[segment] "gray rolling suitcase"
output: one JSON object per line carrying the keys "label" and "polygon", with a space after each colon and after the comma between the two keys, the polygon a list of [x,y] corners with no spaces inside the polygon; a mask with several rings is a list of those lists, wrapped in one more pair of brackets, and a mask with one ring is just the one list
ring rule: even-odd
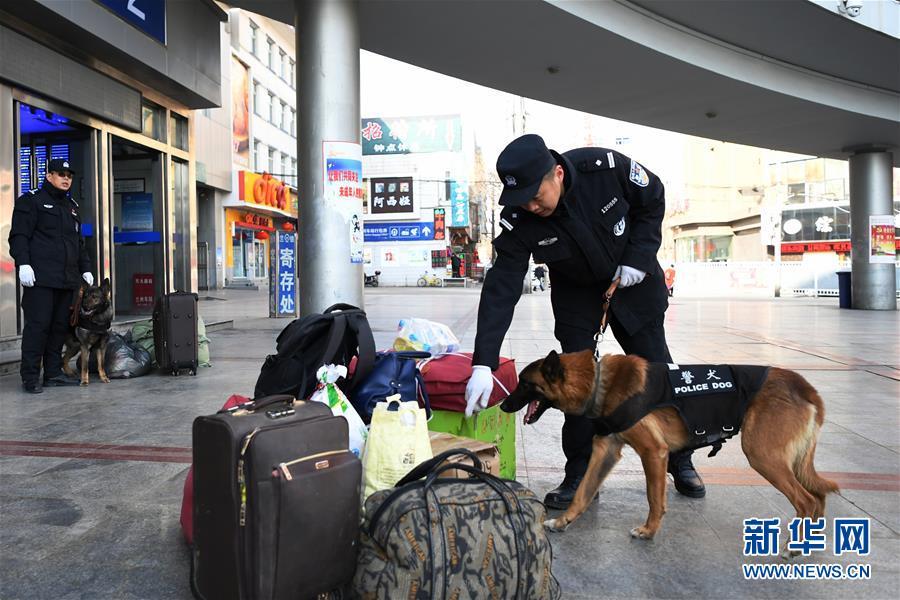
{"label": "gray rolling suitcase", "polygon": [[359,489],[362,469],[360,461],[348,448],[348,424],[345,418],[333,416],[328,406],[318,402],[294,402],[291,396],[280,395],[259,399],[210,416],[198,417],[193,423],[193,523],[192,588],[196,597],[208,600],[301,600],[339,589],[351,582],[356,566],[359,519]]}
{"label": "gray rolling suitcase", "polygon": [[174,292],[159,297],[154,305],[153,318],[154,347],[157,364],[162,370],[176,374],[183,369],[189,369],[192,375],[196,375],[199,361],[198,356],[198,297],[196,293]]}

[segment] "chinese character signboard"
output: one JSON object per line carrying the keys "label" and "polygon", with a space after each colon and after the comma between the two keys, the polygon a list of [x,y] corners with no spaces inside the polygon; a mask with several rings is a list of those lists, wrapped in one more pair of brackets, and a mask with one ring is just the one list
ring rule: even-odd
{"label": "chinese character signboard", "polygon": [[152,309],[155,299],[155,277],[154,273],[135,273],[133,276],[132,287],[133,295],[132,300],[133,308],[140,309]]}
{"label": "chinese character signboard", "polygon": [[350,263],[363,263],[362,199],[364,194],[362,184],[362,162],[361,145],[353,143],[323,141],[324,169],[324,200],[328,210],[338,212],[348,228],[349,246]]}
{"label": "chinese character signboard", "polygon": [[869,240],[869,263],[894,263],[896,259],[895,228],[894,219],[892,215],[869,215],[869,227],[870,231]]}
{"label": "chinese character signboard", "polygon": [[435,228],[432,222],[372,222],[364,224],[365,242],[429,241],[434,239]]}
{"label": "chinese character signboard", "polygon": [[373,178],[370,183],[371,187],[370,198],[370,214],[414,213],[413,194],[413,181],[411,177],[394,178]]}
{"label": "chinese character signboard", "polygon": [[459,152],[461,148],[461,121],[458,115],[440,116],[387,118],[362,118],[361,123],[361,134],[363,145],[363,155],[375,155],[438,152]]}
{"label": "chinese character signboard", "polygon": [[122,194],[121,207],[121,231],[127,231],[142,232],[153,231],[153,196],[149,193],[129,193]]}
{"label": "chinese character signboard", "polygon": [[450,227],[467,227],[469,224],[469,216],[468,187],[465,182],[451,181],[450,186],[451,216],[450,223]]}
{"label": "chinese character signboard", "polygon": [[434,208],[434,240],[445,240],[445,208]]}
{"label": "chinese character signboard", "polygon": [[296,281],[297,265],[296,232],[279,231],[271,238],[270,247],[270,317],[297,317],[297,290]]}

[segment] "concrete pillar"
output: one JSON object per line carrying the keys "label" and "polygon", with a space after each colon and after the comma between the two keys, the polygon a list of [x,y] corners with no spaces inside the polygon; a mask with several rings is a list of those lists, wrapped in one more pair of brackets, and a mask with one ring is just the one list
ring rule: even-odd
{"label": "concrete pillar", "polygon": [[340,211],[325,201],[323,141],[360,143],[359,37],[359,5],[353,0],[295,0],[295,16],[297,81],[299,184],[299,307],[301,316],[318,312],[339,301],[363,307],[363,264],[351,262],[350,224]]}
{"label": "concrete pillar", "polygon": [[892,198],[892,153],[874,150],[870,151],[860,151],[850,157],[849,163],[852,261],[852,305],[853,309],[896,310],[895,264],[870,263],[870,237],[869,215],[893,215]]}

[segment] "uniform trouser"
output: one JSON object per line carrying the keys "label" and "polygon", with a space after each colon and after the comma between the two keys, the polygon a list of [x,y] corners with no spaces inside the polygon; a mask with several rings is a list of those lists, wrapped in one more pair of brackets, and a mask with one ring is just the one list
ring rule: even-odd
{"label": "uniform trouser", "polygon": [[[626,354],[634,354],[652,362],[672,362],[665,338],[663,314],[647,323],[644,327],[632,335],[628,335],[623,326],[619,323],[614,314],[609,312],[609,325],[616,339]],[[565,474],[567,479],[580,478],[586,470],[591,453],[594,430],[590,419],[582,416],[566,415],[562,431],[562,446],[566,459]],[[555,328],[556,336],[562,347],[563,352],[573,352],[595,348],[594,336],[596,332],[557,323]]]}
{"label": "uniform trouser", "polygon": [[21,356],[20,373],[23,382],[36,382],[40,374],[41,364],[43,360],[44,378],[50,378],[61,374],[62,359],[61,355],[63,346],[69,327],[70,307],[73,297],[73,290],[34,286],[23,288],[22,305],[25,320],[21,344]]}

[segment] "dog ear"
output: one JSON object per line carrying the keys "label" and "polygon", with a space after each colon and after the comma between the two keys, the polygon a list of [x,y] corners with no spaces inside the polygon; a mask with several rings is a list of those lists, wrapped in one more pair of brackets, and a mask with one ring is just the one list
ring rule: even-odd
{"label": "dog ear", "polygon": [[101,285],[101,291],[105,297],[109,297],[111,292],[111,283],[109,278],[105,278]]}
{"label": "dog ear", "polygon": [[541,365],[541,374],[548,382],[552,382],[563,379],[564,371],[558,353],[554,350],[552,350],[543,361]]}

